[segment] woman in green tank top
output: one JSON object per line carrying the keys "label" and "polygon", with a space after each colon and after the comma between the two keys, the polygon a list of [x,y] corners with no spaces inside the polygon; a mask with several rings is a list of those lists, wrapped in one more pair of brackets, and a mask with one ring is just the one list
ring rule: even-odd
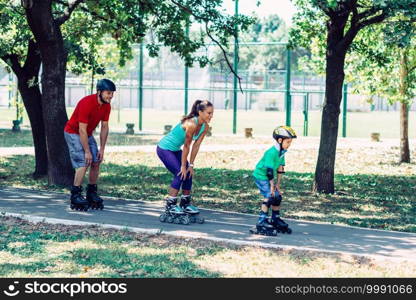
{"label": "woman in green tank top", "polygon": [[[173,210],[179,212],[187,212],[196,214],[197,209],[190,204],[190,196],[192,184],[192,177],[194,174],[193,164],[202,142],[209,128],[209,123],[213,116],[213,107],[212,103],[206,100],[197,100],[193,105],[190,113],[182,118],[181,122],[175,126],[171,132],[161,139],[157,147],[157,154],[168,170],[172,173],[174,177],[169,189],[169,197],[166,199],[167,203],[167,211]],[[178,198],[178,193],[182,187],[182,194],[180,208],[176,205]],[[188,157],[190,153],[189,164]]]}

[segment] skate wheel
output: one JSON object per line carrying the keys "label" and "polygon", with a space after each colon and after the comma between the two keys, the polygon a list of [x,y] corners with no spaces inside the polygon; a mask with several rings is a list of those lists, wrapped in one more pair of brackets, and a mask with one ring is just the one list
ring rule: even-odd
{"label": "skate wheel", "polygon": [[190,216],[192,217],[189,217],[191,223],[196,223],[196,217],[194,216]]}
{"label": "skate wheel", "polygon": [[70,207],[71,210],[74,210],[75,207],[73,207],[75,206],[71,204]]}
{"label": "skate wheel", "polygon": [[166,222],[171,223],[173,223],[173,219],[172,216],[168,216],[166,220]]}
{"label": "skate wheel", "polygon": [[189,225],[190,223],[190,218],[186,215],[182,217],[181,220],[180,220],[183,225]]}
{"label": "skate wheel", "polygon": [[205,219],[203,218],[197,218],[197,220],[196,220],[199,224],[203,224],[205,221]]}
{"label": "skate wheel", "polygon": [[293,233],[292,232],[292,231],[289,227],[287,230],[288,235],[289,234]]}
{"label": "skate wheel", "polygon": [[173,220],[173,223],[176,224],[180,224],[181,223],[181,219],[177,217],[176,216]]}
{"label": "skate wheel", "polygon": [[166,223],[167,218],[166,214],[161,214],[159,217],[160,222],[164,223],[165,221]]}

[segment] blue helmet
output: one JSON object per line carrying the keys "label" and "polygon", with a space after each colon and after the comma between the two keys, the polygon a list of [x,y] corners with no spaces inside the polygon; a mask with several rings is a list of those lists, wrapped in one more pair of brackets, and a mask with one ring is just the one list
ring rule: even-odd
{"label": "blue helmet", "polygon": [[99,90],[102,91],[106,90],[109,91],[116,91],[116,87],[114,83],[111,80],[107,79],[100,79],[102,80],[98,80],[96,87],[97,91]]}

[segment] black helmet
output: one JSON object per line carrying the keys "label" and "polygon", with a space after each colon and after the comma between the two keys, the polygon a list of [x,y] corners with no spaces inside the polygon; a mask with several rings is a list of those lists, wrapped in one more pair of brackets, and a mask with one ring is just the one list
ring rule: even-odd
{"label": "black helmet", "polygon": [[273,132],[273,137],[276,141],[279,138],[285,139],[288,138],[297,138],[295,131],[290,127],[288,126],[279,126],[275,128]]}
{"label": "black helmet", "polygon": [[98,80],[96,87],[97,91],[99,90],[102,91],[106,90],[109,91],[116,91],[116,87],[114,83],[111,80],[107,79],[100,79],[102,80]]}

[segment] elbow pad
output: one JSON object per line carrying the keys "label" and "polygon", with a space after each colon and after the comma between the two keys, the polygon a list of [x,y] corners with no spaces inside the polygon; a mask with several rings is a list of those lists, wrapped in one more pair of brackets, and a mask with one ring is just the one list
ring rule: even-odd
{"label": "elbow pad", "polygon": [[272,180],[274,177],[274,173],[272,168],[267,168],[266,175],[268,179],[268,180]]}

